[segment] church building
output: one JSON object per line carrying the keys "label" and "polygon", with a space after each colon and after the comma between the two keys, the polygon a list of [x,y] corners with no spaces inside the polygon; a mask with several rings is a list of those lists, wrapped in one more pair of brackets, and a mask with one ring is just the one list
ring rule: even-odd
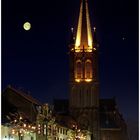
{"label": "church building", "polygon": [[70,113],[77,121],[80,128],[85,130],[89,130],[91,133],[91,140],[127,140],[126,127],[125,123],[122,117],[116,108],[116,104],[114,99],[106,100],[99,100],[99,78],[98,61],[98,57],[99,45],[96,38],[96,30],[95,26],[92,34],[89,11],[88,6],[88,0],[81,0],[80,6],[80,10],[76,34],[74,32],[72,28],[72,34],[69,46],[70,78],[70,88],[69,109]]}

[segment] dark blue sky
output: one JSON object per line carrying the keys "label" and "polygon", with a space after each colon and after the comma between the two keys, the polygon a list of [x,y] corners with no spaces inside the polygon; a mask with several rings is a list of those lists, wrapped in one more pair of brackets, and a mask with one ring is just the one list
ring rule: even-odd
{"label": "dark blue sky", "polygon": [[[55,0],[51,1],[45,0],[3,0],[2,3],[2,88],[4,89],[9,84],[10,84],[17,88],[24,88],[26,91],[30,91],[32,96],[43,102],[51,102],[53,98],[67,98],[68,96],[69,76],[68,45],[70,37],[70,28],[73,27],[75,28],[77,23],[79,11],[80,0],[67,0],[61,1]],[[102,98],[111,98],[115,96],[119,109],[122,113],[125,119],[131,119],[136,120],[138,113],[138,0],[119,0],[115,1],[111,0],[88,0],[89,4],[90,16],[92,27],[97,26],[97,35],[100,45],[100,51],[99,55],[100,59],[100,94]],[[22,26],[25,21],[31,22],[32,26],[31,31],[25,31]]]}

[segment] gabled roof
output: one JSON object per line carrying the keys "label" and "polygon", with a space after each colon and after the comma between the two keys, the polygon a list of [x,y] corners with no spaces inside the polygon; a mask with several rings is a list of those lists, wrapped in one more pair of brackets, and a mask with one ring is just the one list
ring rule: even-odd
{"label": "gabled roof", "polygon": [[120,126],[118,126],[118,123],[116,119],[115,121],[115,115],[114,114],[112,115],[109,114],[105,112],[106,113],[100,113],[100,127],[103,128],[120,128]]}
{"label": "gabled roof", "polygon": [[36,120],[36,116],[38,112],[37,107],[42,105],[42,103],[41,103],[32,97],[33,96],[28,95],[24,92],[17,90],[14,88],[10,86],[8,86],[4,91],[2,95],[2,119],[3,123],[8,123],[7,116],[10,116],[10,113],[14,114],[17,113],[21,114],[23,118],[27,119],[32,122],[34,122]]}
{"label": "gabled roof", "polygon": [[114,111],[116,108],[116,102],[114,98],[111,98],[107,99],[100,99],[99,102],[100,108],[100,112],[104,112],[105,110],[105,112]]}
{"label": "gabled roof", "polygon": [[[9,86],[4,90],[3,95],[4,96],[6,96],[6,94],[16,94],[22,97],[26,100],[37,105],[42,105],[42,103],[37,100],[30,95],[25,93],[26,92],[23,92],[14,88],[10,86]],[[9,92],[10,91],[12,92]]]}
{"label": "gabled roof", "polygon": [[119,129],[125,125],[125,122],[122,116],[118,110],[116,106],[116,103],[115,98],[111,98],[107,99],[100,99],[100,111],[99,109],[100,117],[100,127],[104,129],[111,129],[109,128],[113,129],[111,128],[115,129]]}

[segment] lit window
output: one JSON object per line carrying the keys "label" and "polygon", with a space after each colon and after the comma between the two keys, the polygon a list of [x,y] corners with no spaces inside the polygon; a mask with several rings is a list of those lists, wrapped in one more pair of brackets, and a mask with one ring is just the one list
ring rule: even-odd
{"label": "lit window", "polygon": [[90,60],[87,60],[85,63],[85,78],[86,80],[84,81],[90,82],[92,78],[92,64]]}
{"label": "lit window", "polygon": [[77,79],[83,78],[82,77],[82,67],[81,62],[77,62],[76,66],[77,70],[76,69],[77,75]]}

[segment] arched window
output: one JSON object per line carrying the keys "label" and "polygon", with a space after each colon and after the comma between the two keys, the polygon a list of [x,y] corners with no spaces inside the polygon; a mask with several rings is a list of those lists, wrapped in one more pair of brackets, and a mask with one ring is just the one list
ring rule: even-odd
{"label": "arched window", "polygon": [[92,64],[90,60],[86,60],[85,65],[85,78],[88,79],[92,79]]}
{"label": "arched window", "polygon": [[80,60],[78,60],[76,61],[76,65],[75,78],[77,79],[81,79],[82,77],[82,64]]}

